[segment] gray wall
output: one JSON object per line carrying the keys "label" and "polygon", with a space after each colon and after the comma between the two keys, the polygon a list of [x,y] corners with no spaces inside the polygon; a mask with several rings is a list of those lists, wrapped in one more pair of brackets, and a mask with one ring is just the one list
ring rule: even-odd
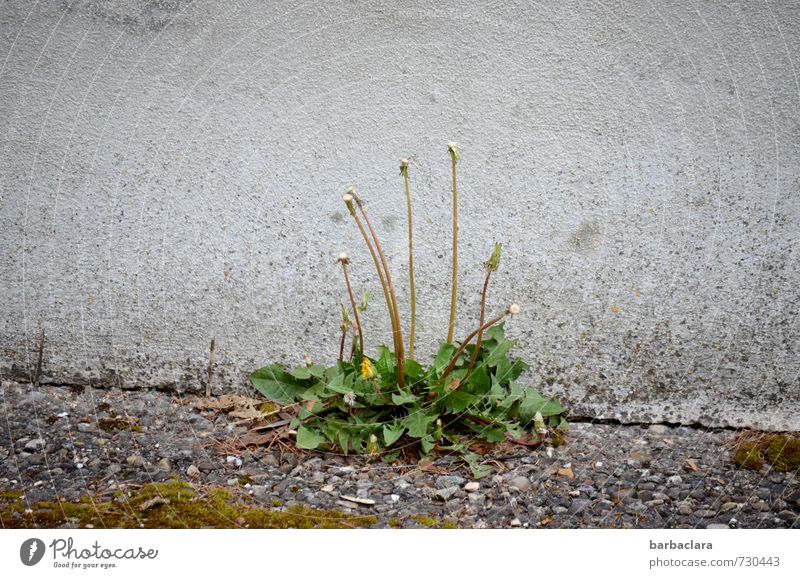
{"label": "gray wall", "polygon": [[516,3],[335,1],[323,3],[182,1],[9,1],[0,4],[0,344],[0,371],[7,376],[30,375],[40,326],[45,328],[44,381],[64,383],[95,381],[126,386],[201,388],[209,339],[218,338],[219,388],[246,390],[245,373],[268,362],[301,363],[304,353],[325,364],[335,359],[342,281],[333,260],[342,249],[352,253],[354,282],[375,294],[365,330],[369,343],[389,342],[384,306],[366,254],[340,200],[346,185],[357,185],[382,233],[399,286],[407,279],[402,185],[397,159],[410,154],[416,223],[420,357],[428,357],[446,330],[450,258],[448,140],[458,140],[462,151],[460,336],[475,325],[483,262],[497,239],[507,249],[488,301],[493,311],[519,301],[524,313],[507,325],[532,368],[525,380],[568,402],[575,416],[798,429],[798,304],[800,3],[784,1],[520,2]]}

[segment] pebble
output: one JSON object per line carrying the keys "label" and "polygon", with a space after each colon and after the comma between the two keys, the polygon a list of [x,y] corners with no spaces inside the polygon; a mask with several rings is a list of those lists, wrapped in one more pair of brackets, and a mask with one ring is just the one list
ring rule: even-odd
{"label": "pebble", "polygon": [[141,455],[137,454],[134,454],[126,458],[126,462],[128,465],[140,467],[145,465],[147,463]]}
{"label": "pebble", "polygon": [[453,497],[459,490],[458,486],[449,486],[436,491],[435,495],[445,501],[446,501]]}
{"label": "pebble", "polygon": [[509,481],[509,486],[518,490],[521,492],[527,491],[531,486],[531,482],[527,477],[521,476],[516,476]]}
{"label": "pebble", "polygon": [[450,475],[443,476],[438,476],[435,483],[435,487],[438,489],[443,489],[453,487],[457,488],[464,484],[466,480],[460,476]]}
{"label": "pebble", "polygon": [[30,441],[25,444],[24,448],[29,451],[34,452],[42,450],[46,444],[45,440],[41,438],[37,438]]}
{"label": "pebble", "polygon": [[716,516],[716,512],[712,510],[706,509],[700,509],[695,511],[694,510],[694,515],[701,518],[711,518]]}
{"label": "pebble", "polygon": [[476,482],[472,481],[474,482],[469,482],[464,485],[463,489],[468,492],[474,492],[479,490],[480,488],[480,483]]}
{"label": "pebble", "polygon": [[196,477],[200,475],[200,469],[196,466],[193,464],[186,469],[186,475],[192,478]]}
{"label": "pebble", "polygon": [[650,432],[659,435],[667,433],[668,429],[667,426],[660,424],[653,424],[648,427]]}

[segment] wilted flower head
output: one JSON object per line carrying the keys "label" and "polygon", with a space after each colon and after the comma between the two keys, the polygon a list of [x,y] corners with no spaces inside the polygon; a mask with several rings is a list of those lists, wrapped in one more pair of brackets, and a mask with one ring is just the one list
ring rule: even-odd
{"label": "wilted flower head", "polygon": [[356,394],[353,392],[348,392],[343,395],[343,401],[346,405],[350,407],[354,407],[356,400]]}
{"label": "wilted flower head", "polygon": [[350,262],[349,258],[346,252],[341,252],[338,257],[337,262],[340,262],[345,265],[349,264]]}
{"label": "wilted flower head", "polygon": [[407,177],[409,164],[409,159],[403,157],[400,161],[400,174]]}
{"label": "wilted flower head", "polygon": [[458,160],[459,156],[457,145],[457,143],[452,141],[448,143],[448,150],[453,158],[454,160]]}
{"label": "wilted flower head", "polygon": [[355,208],[353,204],[353,201],[355,197],[355,192],[353,188],[349,187],[346,192],[343,196],[342,199],[345,203],[351,215],[355,216]]}
{"label": "wilted flower head", "polygon": [[508,308],[508,312],[510,315],[514,315],[519,314],[520,310],[520,306],[517,303],[513,304]]}

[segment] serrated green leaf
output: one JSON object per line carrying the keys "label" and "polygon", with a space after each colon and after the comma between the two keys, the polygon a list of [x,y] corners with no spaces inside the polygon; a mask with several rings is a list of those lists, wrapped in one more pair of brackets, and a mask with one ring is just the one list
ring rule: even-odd
{"label": "serrated green leaf", "polygon": [[297,447],[304,449],[315,449],[325,442],[325,437],[313,430],[301,426],[297,431]]}
{"label": "serrated green leaf", "polygon": [[415,411],[408,415],[402,422],[404,426],[408,429],[408,435],[417,438],[421,438],[428,434],[428,430],[438,417],[437,415],[429,415],[421,411]]}
{"label": "serrated green leaf", "polygon": [[285,371],[283,366],[279,365],[270,365],[253,372],[250,376],[250,381],[259,392],[269,399],[283,405],[288,405],[296,401],[306,388],[297,384],[295,378]]}
{"label": "serrated green leaf", "polygon": [[387,424],[383,425],[383,436],[386,448],[390,446],[398,440],[403,434],[405,430],[405,426],[401,423],[395,423],[391,425]]}
{"label": "serrated green leaf", "polygon": [[527,423],[533,420],[534,415],[538,412],[544,417],[555,416],[564,412],[565,410],[558,402],[547,399],[531,388],[529,387],[519,405],[519,415],[520,419],[523,423]]}
{"label": "serrated green leaf", "polygon": [[485,366],[479,364],[472,372],[469,376],[466,383],[469,392],[478,395],[484,395],[490,390],[491,384],[491,380],[489,375]]}
{"label": "serrated green leaf", "polygon": [[505,322],[503,321],[491,327],[484,332],[484,341],[494,341],[498,343],[505,339],[504,328]]}
{"label": "serrated green leaf", "polygon": [[[344,374],[340,374],[330,382],[326,384],[326,390],[340,394],[353,393],[352,380],[347,378],[353,375],[345,376]],[[350,384],[345,385],[348,380]]]}
{"label": "serrated green leaf", "polygon": [[459,390],[455,390],[445,394],[444,406],[450,413],[460,413],[478,401],[477,397],[469,393]]}
{"label": "serrated green leaf", "polygon": [[409,403],[413,403],[417,401],[417,396],[409,392],[401,392],[399,393],[395,393],[391,395],[392,402],[396,405],[401,405]]}
{"label": "serrated green leaf", "polygon": [[474,463],[470,463],[469,465],[473,478],[477,480],[487,476],[492,472],[491,466]]}
{"label": "serrated green leaf", "polygon": [[433,437],[431,435],[427,435],[420,440],[422,450],[424,454],[428,454],[434,448],[435,444]]}
{"label": "serrated green leaf", "polygon": [[501,341],[489,351],[485,362],[488,367],[496,367],[501,361],[505,361],[511,366],[507,359],[507,355],[510,350],[516,343],[512,340],[504,340]]}

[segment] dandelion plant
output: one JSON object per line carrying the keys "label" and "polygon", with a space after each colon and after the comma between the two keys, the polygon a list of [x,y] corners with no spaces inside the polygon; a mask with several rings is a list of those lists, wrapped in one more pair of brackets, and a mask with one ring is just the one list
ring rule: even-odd
{"label": "dandelion plant", "polygon": [[[386,256],[360,198],[349,188],[343,199],[370,253],[383,292],[391,324],[393,350],[379,344],[373,357],[366,352],[360,314],[366,309],[367,293],[357,305],[348,270],[350,260],[345,252],[339,255],[353,320],[343,302],[338,364],[327,368],[307,361],[306,366],[289,371],[281,364],[268,365],[250,374],[251,382],[263,395],[292,412],[293,418],[281,431],[294,436],[298,448],[361,454],[390,463],[404,452],[414,451],[424,455],[439,450],[456,453],[477,479],[492,471],[469,447],[477,439],[490,443],[507,441],[533,448],[566,428],[565,409],[556,401],[543,397],[534,387],[524,387],[517,382],[528,366],[524,361],[509,356],[515,342],[505,337],[505,320],[520,313],[520,306],[513,304],[499,314],[486,321],[487,296],[490,277],[499,268],[501,247],[498,242],[485,266],[478,327],[454,345],[458,269],[457,250],[458,226],[456,165],[459,154],[455,142],[447,145],[451,156],[453,195],[453,263],[448,334],[428,368],[416,361],[416,309],[411,202],[407,159],[401,160],[400,169],[404,179],[408,225],[408,246],[411,323],[406,360],[397,299]],[[345,340],[352,331],[351,357],[344,359]]]}

